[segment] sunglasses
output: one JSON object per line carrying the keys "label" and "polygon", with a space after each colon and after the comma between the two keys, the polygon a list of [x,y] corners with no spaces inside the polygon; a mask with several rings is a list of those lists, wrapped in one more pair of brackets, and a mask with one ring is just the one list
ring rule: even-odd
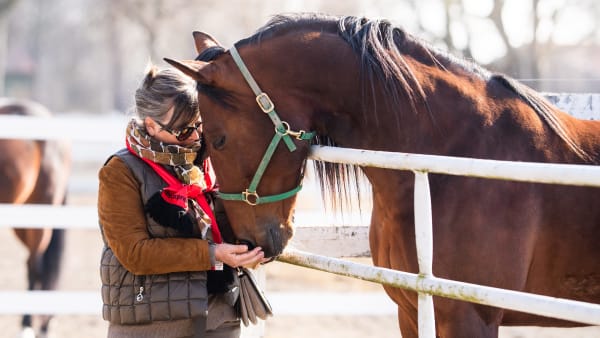
{"label": "sunglasses", "polygon": [[161,130],[163,130],[175,136],[178,141],[183,141],[187,139],[200,127],[202,123],[201,121],[194,123],[194,125],[187,126],[182,128],[183,129],[176,130],[167,128],[165,125],[160,122],[155,120],[155,121],[161,128]]}

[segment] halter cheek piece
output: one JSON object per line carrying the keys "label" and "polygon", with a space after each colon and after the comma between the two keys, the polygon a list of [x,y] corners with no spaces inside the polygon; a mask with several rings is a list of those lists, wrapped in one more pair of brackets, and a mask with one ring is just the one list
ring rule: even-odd
{"label": "halter cheek piece", "polygon": [[219,192],[219,197],[225,200],[232,200],[243,201],[253,206],[255,205],[274,202],[289,198],[299,192],[302,187],[301,183],[295,188],[289,191],[275,195],[263,196],[259,196],[256,191],[259,183],[280,141],[283,140],[290,152],[296,151],[296,147],[290,136],[292,136],[299,140],[305,140],[309,141],[315,136],[315,132],[307,132],[303,130],[297,131],[292,130],[287,122],[281,120],[277,114],[273,103],[267,94],[261,90],[242,60],[234,45],[230,50],[230,54],[250,87],[256,96],[256,102],[263,112],[268,115],[275,127],[275,134],[265,153],[249,186],[244,192],[238,193],[225,193]]}

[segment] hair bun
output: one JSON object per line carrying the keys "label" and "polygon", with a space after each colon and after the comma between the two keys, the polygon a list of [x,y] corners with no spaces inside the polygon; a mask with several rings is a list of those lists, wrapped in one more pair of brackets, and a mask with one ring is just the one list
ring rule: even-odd
{"label": "hair bun", "polygon": [[152,85],[154,81],[159,70],[157,66],[155,65],[150,61],[149,61],[146,67],[145,71],[145,75],[143,83],[143,87],[148,90]]}

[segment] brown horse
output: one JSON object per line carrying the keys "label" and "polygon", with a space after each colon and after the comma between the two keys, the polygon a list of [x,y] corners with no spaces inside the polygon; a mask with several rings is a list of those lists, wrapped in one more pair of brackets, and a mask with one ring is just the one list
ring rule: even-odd
{"label": "brown horse", "polygon": [[[353,17],[335,18],[314,15],[278,16],[252,36],[236,43],[230,51],[219,50],[218,43],[204,33],[193,33],[201,61],[167,61],[197,80],[206,142],[225,200],[225,207],[237,238],[262,246],[267,256],[279,255],[293,234],[291,222],[297,188],[310,146],[305,140],[292,140],[296,148],[270,141],[286,133],[302,137],[315,130],[317,143],[350,148],[502,160],[584,164],[597,164],[600,160],[600,122],[579,120],[557,109],[532,90],[503,75],[499,75],[435,49],[384,20],[371,20]],[[437,277],[594,303],[600,303],[600,189],[504,181],[433,174],[429,176],[433,214],[433,272]],[[372,185],[373,206],[370,230],[371,253],[375,265],[414,273],[418,272],[415,245],[412,172],[360,167]],[[460,301],[434,297],[437,337],[497,337],[499,325],[576,326],[580,324]],[[417,295],[413,292],[385,286],[386,293],[397,303],[400,328],[404,338],[417,338]],[[353,179],[350,171],[329,164],[321,172],[327,189],[339,196]],[[257,84],[245,78],[239,68],[238,52]],[[262,155],[271,143],[274,154],[267,150],[266,170]],[[271,103],[275,103],[278,119],[273,119]],[[262,88],[270,97],[258,95]]]}
{"label": "brown horse", "polygon": [[[45,204],[60,205],[65,203],[68,177],[70,172],[71,157],[69,145],[58,141],[26,140],[0,139],[0,203],[25,204]],[[29,251],[27,262],[28,290],[51,290],[56,288],[57,284],[64,243],[64,230],[47,228],[28,228],[26,229],[13,229],[16,235]],[[0,102],[0,115],[14,115],[47,117],[51,114],[46,108],[36,103],[3,98]],[[45,337],[51,316],[43,316],[40,325],[40,333]],[[25,314],[22,320],[23,330],[32,330],[32,316]]]}

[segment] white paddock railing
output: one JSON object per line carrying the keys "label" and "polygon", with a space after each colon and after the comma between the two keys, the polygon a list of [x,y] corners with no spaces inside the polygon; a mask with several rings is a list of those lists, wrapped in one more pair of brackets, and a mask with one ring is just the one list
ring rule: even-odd
{"label": "white paddock railing", "polygon": [[[534,314],[578,322],[591,325],[600,325],[600,305],[525,293],[461,282],[435,277],[431,274],[417,274],[382,268],[294,250],[287,250],[278,260],[297,265],[350,277],[410,290],[418,292],[420,296],[424,294],[428,296],[433,295]],[[419,337],[435,337],[434,330],[433,310],[433,304],[427,297],[419,301]]]}
{"label": "white paddock railing", "polygon": [[419,292],[419,337],[435,337],[435,325],[432,295],[440,296],[557,318],[594,325],[600,325],[600,305],[536,295],[465,283],[434,277],[432,273],[432,256],[433,248],[431,206],[427,172],[511,180],[600,187],[600,166],[549,164],[518,162],[510,162],[400,153],[394,153],[324,147],[312,147],[311,159],[342,163],[402,170],[412,170],[415,174],[414,200],[415,204],[415,229],[419,274],[377,268],[301,252],[288,251],[280,260],[335,273],[408,289]]}
{"label": "white paddock railing", "polygon": [[[296,211],[295,216],[297,223],[294,236],[290,246],[319,254],[340,257],[367,257],[370,253],[368,243],[367,225],[346,225],[338,224],[339,220],[323,218],[323,215],[304,211]],[[50,228],[98,230],[97,208],[92,206],[19,205],[5,204],[0,204],[0,227],[23,228]],[[0,314],[2,313],[4,304],[0,301]]]}
{"label": "white paddock railing", "polygon": [[[441,279],[431,275],[431,261],[432,251],[430,198],[426,172],[485,177],[489,174],[496,178],[535,182],[557,183],[580,185],[599,186],[600,172],[589,166],[581,166],[516,163],[458,158],[447,158],[440,163],[440,157],[424,155],[372,152],[357,150],[313,147],[312,158],[328,161],[380,166],[392,169],[411,170],[416,173],[415,196],[417,246],[420,274],[412,274],[353,263],[290,249],[282,257],[283,261],[344,275],[406,288],[419,292],[419,329],[421,337],[435,337],[432,295],[448,297],[595,325],[600,325],[600,306],[549,297],[540,296]],[[88,142],[115,142],[123,137],[124,118],[57,117],[48,119],[0,116],[0,138],[37,139],[66,139]],[[70,228],[97,228],[95,207],[65,207],[0,205],[0,226],[42,227],[46,226]],[[338,257],[359,255],[368,253],[367,228],[363,226],[327,227],[300,227],[295,236],[295,246],[314,252],[324,249],[312,234],[319,233],[329,243],[345,243],[324,254]],[[51,304],[70,293],[56,292],[27,293],[17,292],[0,292],[1,298],[11,302],[0,302],[0,313],[34,313],[38,313],[40,299],[55,296],[44,304]],[[548,98],[563,109],[580,118],[599,119],[600,94],[549,94]],[[86,298],[76,292],[74,296],[91,304],[81,312],[92,311],[97,305],[98,299],[93,297]],[[61,313],[60,308],[49,306],[43,309],[44,313]],[[18,307],[18,312],[11,303],[26,304]],[[65,311],[74,314],[72,307]],[[296,217],[302,223],[303,217]]]}

